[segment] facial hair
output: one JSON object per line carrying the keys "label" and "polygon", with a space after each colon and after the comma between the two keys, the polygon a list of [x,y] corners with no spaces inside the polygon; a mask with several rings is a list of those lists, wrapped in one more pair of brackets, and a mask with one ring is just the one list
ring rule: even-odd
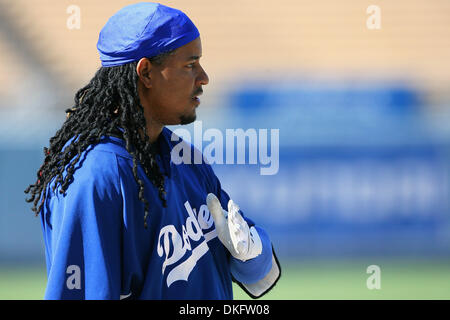
{"label": "facial hair", "polygon": [[186,125],[191,123],[195,121],[196,119],[196,115],[195,113],[192,115],[184,115],[180,116],[180,124],[182,125]]}

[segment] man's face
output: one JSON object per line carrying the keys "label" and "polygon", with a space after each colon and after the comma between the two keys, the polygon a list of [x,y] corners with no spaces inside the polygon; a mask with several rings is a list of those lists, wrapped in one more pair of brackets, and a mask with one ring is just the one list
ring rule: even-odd
{"label": "man's face", "polygon": [[159,124],[166,125],[187,124],[196,120],[196,109],[200,103],[198,96],[202,93],[202,86],[208,84],[209,80],[207,75],[201,66],[199,60],[202,54],[201,40],[198,38],[177,49],[173,54],[166,57],[165,61],[160,65],[150,64],[149,80],[141,97],[141,102],[144,107],[144,112],[146,119]]}

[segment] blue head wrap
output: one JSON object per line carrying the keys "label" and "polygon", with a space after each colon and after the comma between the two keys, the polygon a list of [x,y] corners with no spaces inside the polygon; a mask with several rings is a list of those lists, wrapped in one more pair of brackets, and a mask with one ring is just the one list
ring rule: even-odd
{"label": "blue head wrap", "polygon": [[105,67],[119,66],[133,61],[137,61],[144,57],[152,57],[164,52],[175,49],[184,45],[199,37],[199,31],[190,19],[182,11],[165,6],[158,3],[145,2],[127,6],[121,9],[109,19],[101,31],[99,35],[97,46],[102,64]]}

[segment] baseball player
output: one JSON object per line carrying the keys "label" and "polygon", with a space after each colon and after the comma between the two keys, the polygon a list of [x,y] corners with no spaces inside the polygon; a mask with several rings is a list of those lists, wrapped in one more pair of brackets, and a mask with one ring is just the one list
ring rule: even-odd
{"label": "baseball player", "polygon": [[[165,125],[189,124],[195,120],[201,94],[209,79],[200,63],[202,47],[198,29],[183,12],[160,4],[147,2],[126,6],[110,18],[100,33],[97,46],[102,65],[90,82],[76,93],[74,107],[67,110],[67,119],[51,140],[49,148],[44,148],[45,159],[38,172],[37,181],[24,190],[32,196],[26,201],[33,202],[33,210],[41,219],[44,239],[48,280],[45,299],[233,299],[232,281],[237,282],[252,298],[260,297],[273,287],[279,278],[281,270],[267,233],[245,215],[224,190],[209,163],[194,164],[195,153],[201,152],[175,135]],[[180,142],[191,152],[189,160],[177,165],[171,161],[171,151]]]}

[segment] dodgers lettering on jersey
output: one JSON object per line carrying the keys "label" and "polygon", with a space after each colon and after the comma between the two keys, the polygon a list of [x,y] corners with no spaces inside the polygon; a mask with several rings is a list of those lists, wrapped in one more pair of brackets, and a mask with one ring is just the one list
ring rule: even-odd
{"label": "dodgers lettering on jersey", "polygon": [[[182,226],[182,233],[180,234],[174,225],[167,225],[161,229],[158,240],[158,256],[166,256],[162,266],[163,275],[167,265],[175,264],[183,258],[187,251],[192,251],[190,257],[172,269],[167,275],[167,288],[175,281],[182,280],[187,281],[190,274],[197,262],[208,250],[207,242],[217,236],[215,229],[206,234],[203,234],[202,230],[206,230],[211,228],[213,224],[212,216],[209,211],[206,205],[202,205],[199,210],[198,219],[194,208],[193,210],[187,200],[184,205],[189,216],[186,220],[186,224]],[[199,241],[204,235],[204,240],[196,247],[192,248],[190,241]]]}
{"label": "dodgers lettering on jersey", "polygon": [[[51,184],[47,189],[47,197],[41,215],[45,246],[48,281],[45,295],[47,299],[233,299],[232,280],[253,285],[261,281],[272,286],[279,278],[278,262],[274,258],[270,239],[262,228],[255,226],[263,244],[262,255],[244,262],[233,258],[217,237],[213,219],[206,204],[206,195],[211,192],[217,195],[223,207],[227,208],[229,197],[223,189],[209,164],[173,164],[170,160],[170,152],[176,142],[170,140],[172,132],[165,127],[158,140],[161,152],[157,159],[165,180],[167,207],[162,206],[157,190],[146,176],[142,168],[138,165],[138,176],[144,183],[145,197],[149,203],[148,227],[144,229],[144,206],[138,196],[139,190],[133,175],[133,161],[122,139],[107,136],[99,143],[83,153],[66,194],[51,191]],[[251,227],[255,224],[249,219],[244,217]],[[190,145],[192,152],[199,152]],[[267,290],[259,288],[256,292]]]}

